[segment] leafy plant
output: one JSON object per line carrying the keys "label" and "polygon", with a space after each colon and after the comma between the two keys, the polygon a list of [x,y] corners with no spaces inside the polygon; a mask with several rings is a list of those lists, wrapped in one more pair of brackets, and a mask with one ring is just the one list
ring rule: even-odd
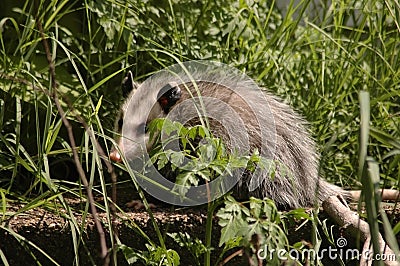
{"label": "leafy plant", "polygon": [[122,251],[127,261],[130,265],[134,265],[137,263],[141,263],[145,265],[180,265],[180,258],[176,251],[170,249],[166,251],[161,247],[155,247],[151,245],[146,244],[147,251],[137,251],[125,245],[120,244],[118,248]]}
{"label": "leafy plant", "polygon": [[179,232],[177,233],[168,233],[169,238],[170,237],[177,243],[182,247],[185,247],[189,251],[193,258],[197,266],[198,265],[202,265],[200,258],[207,251],[207,247],[202,243],[202,241],[197,238],[194,238],[190,236],[187,232]]}
{"label": "leafy plant", "polygon": [[[269,90],[282,97],[304,115],[318,144],[321,155],[320,174],[330,181],[347,188],[362,188],[366,183],[361,178],[374,176],[376,186],[399,189],[400,181],[399,146],[400,126],[400,72],[398,51],[400,42],[399,7],[396,2],[376,0],[364,1],[290,1],[284,12],[276,6],[277,1],[200,1],[192,0],[159,2],[154,0],[137,2],[116,0],[96,1],[63,1],[51,0],[17,1],[4,0],[0,6],[0,232],[11,232],[8,221],[42,207],[66,221],[65,230],[70,232],[73,254],[67,263],[99,265],[98,253],[88,246],[86,218],[91,217],[88,197],[84,191],[72,155],[75,150],[88,178],[88,187],[97,197],[96,207],[105,214],[105,230],[113,234],[110,191],[110,177],[102,162],[101,148],[108,152],[112,144],[113,124],[123,95],[118,88],[126,70],[132,69],[136,79],[141,80],[166,66],[191,59],[205,59],[221,61],[241,70]],[[167,159],[179,162],[184,157],[191,158],[203,166],[193,165],[178,178],[183,185],[204,182],[228,166],[252,168],[252,163],[262,164],[257,154],[244,158],[227,154],[223,144],[198,127],[181,133],[180,138],[185,150],[157,154],[154,158],[161,168]],[[271,214],[275,221],[264,221],[257,211],[229,200],[225,206],[226,224],[255,225],[260,232],[269,226],[284,227],[282,213],[276,213],[272,205],[254,200],[252,204],[267,217]],[[150,245],[126,258],[144,263],[154,263],[161,258],[165,264],[178,264],[177,254],[166,246],[163,236],[153,216],[151,221],[160,244],[155,244],[133,220],[126,222],[140,238]],[[26,237],[16,233],[12,235],[32,259],[29,263],[44,264],[44,260],[61,264],[55,256]],[[212,218],[220,201],[209,205],[204,243],[205,249],[199,244],[195,249],[206,257],[201,265],[211,265],[212,241]],[[359,91],[369,91],[369,137],[359,142],[360,120],[366,108],[360,109]],[[224,234],[222,255],[232,248],[243,245],[256,250],[244,228],[239,236]],[[383,220],[388,239],[393,239],[399,231],[399,224],[375,213],[373,217]],[[373,171],[359,176],[360,150],[375,161],[367,161]],[[204,147],[191,146],[192,134],[208,139]],[[64,117],[69,120],[77,146],[72,145],[63,121]],[[11,261],[4,245],[0,242],[0,257],[5,266]],[[65,115],[61,114],[54,101],[54,94],[58,95]],[[185,234],[178,236],[189,249],[191,239]],[[120,243],[107,235],[112,251]],[[226,206],[233,208],[240,217],[234,218]],[[79,204],[71,204],[71,197],[81,199]],[[19,210],[14,209],[16,202],[25,204]],[[370,198],[370,205],[375,206],[377,198]],[[128,170],[119,165],[118,173]],[[48,44],[48,52],[43,45],[45,39]],[[82,119],[87,125],[87,130],[83,129]],[[195,235],[190,238],[197,243]],[[318,14],[309,11],[318,10]]]}

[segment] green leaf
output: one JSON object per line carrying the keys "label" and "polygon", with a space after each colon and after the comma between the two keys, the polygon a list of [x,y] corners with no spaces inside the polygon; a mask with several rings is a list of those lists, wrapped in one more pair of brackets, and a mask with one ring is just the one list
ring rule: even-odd
{"label": "green leaf", "polygon": [[167,235],[171,237],[175,242],[179,244],[179,246],[186,248],[192,255],[197,265],[201,265],[201,264],[199,259],[201,255],[205,253],[207,249],[205,245],[202,242],[202,241],[197,238],[193,238],[186,232],[180,232],[176,233],[167,233]]}
{"label": "green leaf", "polygon": [[118,249],[122,250],[122,251],[127,262],[131,265],[136,263],[140,261],[140,260],[144,260],[143,255],[139,252],[135,251],[134,249],[127,246],[123,244],[119,244],[121,245],[118,245]]}

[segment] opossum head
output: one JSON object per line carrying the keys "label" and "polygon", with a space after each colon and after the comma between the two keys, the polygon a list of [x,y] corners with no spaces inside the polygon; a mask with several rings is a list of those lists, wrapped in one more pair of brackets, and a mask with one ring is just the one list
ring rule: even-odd
{"label": "opossum head", "polygon": [[[182,93],[181,88],[174,82],[167,83],[159,89],[151,89],[143,88],[147,85],[138,84],[133,81],[132,74],[133,73],[129,72],[122,85],[123,92],[131,91],[122,107],[116,120],[115,129],[118,136],[117,141],[118,148],[114,148],[111,152],[110,157],[114,162],[120,162],[122,158],[121,157],[120,152],[129,152],[129,158],[135,158],[141,155],[153,145],[153,141],[149,139],[149,135],[147,131],[147,126],[149,122],[156,118],[166,117],[171,108],[180,100]],[[124,143],[121,135],[124,124],[129,132],[129,147],[124,147]],[[127,109],[131,107],[131,111]]]}

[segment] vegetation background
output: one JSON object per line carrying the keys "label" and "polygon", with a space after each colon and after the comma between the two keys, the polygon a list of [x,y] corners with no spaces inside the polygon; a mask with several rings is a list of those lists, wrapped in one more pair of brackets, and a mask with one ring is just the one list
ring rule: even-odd
{"label": "vegetation background", "polygon": [[[97,207],[106,213],[106,224],[111,224],[112,216],[109,207],[110,176],[102,161],[95,138],[107,154],[111,148],[115,117],[122,99],[120,84],[127,71],[131,69],[137,81],[143,80],[154,72],[177,62],[195,59],[215,60],[240,69],[267,89],[282,97],[307,119],[321,155],[321,175],[331,182],[346,188],[357,189],[362,188],[363,164],[365,160],[380,167],[374,178],[380,187],[400,189],[400,5],[397,1],[381,0],[355,1],[290,1],[286,7],[278,8],[275,1],[228,0],[222,1],[171,0],[167,1],[131,1],[49,0],[19,1],[3,0],[0,4],[0,190],[1,199],[0,229],[13,235],[20,245],[37,251],[35,244],[12,230],[8,225],[9,220],[35,208],[43,208],[67,219],[76,256],[79,246],[86,245],[82,237],[86,229],[73,217],[75,211],[87,216],[90,205],[74,207],[64,196],[87,197],[73,162],[71,143],[54,100],[54,94],[58,95],[63,109],[73,128],[80,161],[88,178],[88,186],[98,194],[103,195],[103,201],[97,202]],[[136,250],[130,260],[152,262],[150,257],[160,250],[147,248],[146,254]],[[360,116],[370,113],[366,140],[360,139]],[[168,253],[161,236],[161,254],[166,255],[165,263],[173,264],[178,255]],[[369,92],[369,104],[360,109],[360,91]],[[391,219],[392,234],[400,234],[400,224]],[[4,248],[0,244],[0,256],[4,264],[8,264]],[[96,138],[82,128],[81,117]],[[43,44],[43,39],[48,40],[50,59]],[[49,60],[53,62],[55,77],[51,77]],[[17,202],[24,206],[15,211],[10,207]]]}

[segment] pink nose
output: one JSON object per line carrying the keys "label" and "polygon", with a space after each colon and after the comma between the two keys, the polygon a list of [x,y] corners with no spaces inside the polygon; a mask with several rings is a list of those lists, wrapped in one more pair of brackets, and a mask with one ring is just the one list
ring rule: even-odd
{"label": "pink nose", "polygon": [[122,159],[120,154],[117,149],[112,149],[111,153],[110,154],[110,159],[115,162],[119,162],[118,163],[122,162]]}

